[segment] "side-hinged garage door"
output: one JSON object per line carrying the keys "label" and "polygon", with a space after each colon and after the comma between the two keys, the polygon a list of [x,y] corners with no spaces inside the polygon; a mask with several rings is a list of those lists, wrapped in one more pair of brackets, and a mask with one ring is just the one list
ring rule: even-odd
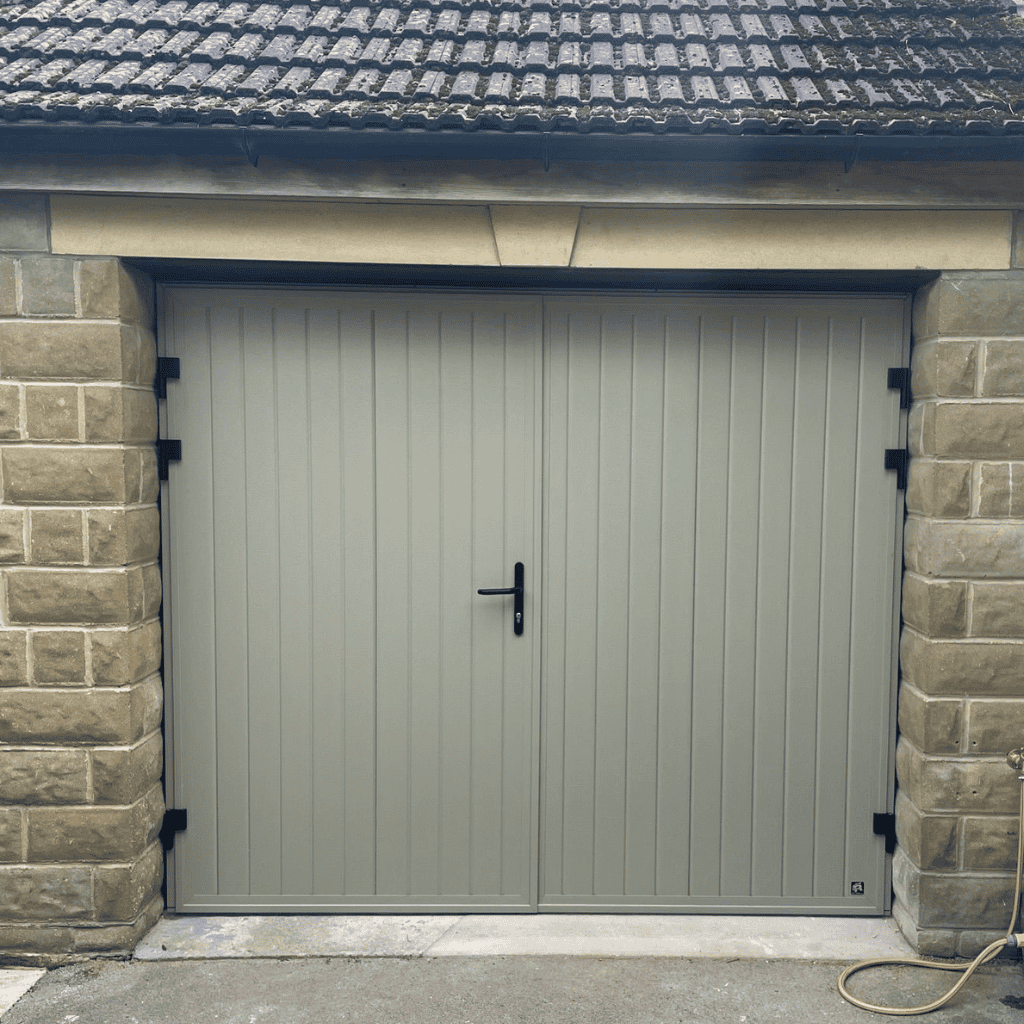
{"label": "side-hinged garage door", "polygon": [[168,901],[176,911],[273,910],[735,911],[876,914],[887,909],[885,841],[872,833],[873,814],[891,809],[895,618],[901,499],[884,453],[905,443],[905,416],[886,372],[907,359],[904,300],[873,297],[421,294],[172,289],[165,293],[163,347],[181,360],[181,379],[169,386],[164,430],[183,444],[164,495],[170,802],[188,811],[188,829],[177,836]]}

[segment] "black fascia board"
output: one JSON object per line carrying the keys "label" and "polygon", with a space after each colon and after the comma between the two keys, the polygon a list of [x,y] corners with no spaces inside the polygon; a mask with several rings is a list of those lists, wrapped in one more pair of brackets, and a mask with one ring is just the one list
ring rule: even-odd
{"label": "black fascia board", "polygon": [[397,159],[583,161],[838,161],[849,165],[861,161],[1024,161],[1024,135],[814,135],[637,133],[510,131],[371,128],[229,127],[173,125],[149,126],[86,126],[51,123],[0,125],[0,154],[18,155],[203,156],[237,156],[257,165],[260,155],[297,159]]}

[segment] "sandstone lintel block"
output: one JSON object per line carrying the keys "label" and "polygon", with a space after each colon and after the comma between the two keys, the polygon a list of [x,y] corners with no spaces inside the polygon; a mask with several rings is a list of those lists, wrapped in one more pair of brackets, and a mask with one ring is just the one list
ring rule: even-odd
{"label": "sandstone lintel block", "polygon": [[49,236],[49,204],[47,196],[34,193],[0,192],[0,250],[18,252],[46,252],[50,249]]}
{"label": "sandstone lintel block", "polygon": [[1024,578],[1024,522],[989,523],[977,521],[935,520],[912,516],[906,522],[904,538],[904,554],[907,568],[919,575],[948,578]]}
{"label": "sandstone lintel block", "polygon": [[925,693],[936,695],[1024,697],[1024,643],[1013,641],[936,640],[924,637],[911,628],[904,628],[901,635],[901,667],[903,678]]}
{"label": "sandstone lintel block", "polygon": [[24,525],[25,515],[23,511],[15,509],[0,509],[0,563],[13,564],[23,563],[25,559],[25,530]]}
{"label": "sandstone lintel block", "polygon": [[958,271],[945,273],[919,290],[915,299],[913,314],[915,340],[920,340],[940,336],[975,338],[982,336],[1024,336],[1024,270],[1002,271]]}
{"label": "sandstone lintel block", "polygon": [[15,384],[0,384],[0,439],[7,440],[20,440],[23,436],[22,430],[21,393],[22,388]]}

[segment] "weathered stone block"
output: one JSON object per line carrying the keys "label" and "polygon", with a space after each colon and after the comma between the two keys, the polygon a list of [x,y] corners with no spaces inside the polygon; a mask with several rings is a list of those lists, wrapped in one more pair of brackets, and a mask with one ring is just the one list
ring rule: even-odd
{"label": "weathered stone block", "polygon": [[923,419],[921,436],[922,454],[953,458],[1006,459],[1024,458],[1024,402],[939,402],[920,403]]}
{"label": "weathered stone block", "polygon": [[1024,697],[1024,643],[1009,641],[944,641],[925,638],[911,628],[904,628],[901,638],[901,669],[904,680],[911,682],[922,692],[938,695],[1012,696]]}
{"label": "weathered stone block", "polygon": [[978,516],[986,518],[1012,517],[1024,519],[1024,462],[1002,462],[1000,463],[981,463],[977,468],[977,490],[976,507]]}
{"label": "weathered stone block", "polygon": [[35,509],[29,512],[31,555],[34,564],[84,564],[84,546],[83,513],[76,509]]}
{"label": "weathered stone block", "polygon": [[49,250],[48,197],[40,194],[7,192],[0,195],[0,250],[17,251],[45,252]]}
{"label": "weathered stone block", "polygon": [[137,509],[102,509],[90,510],[87,514],[89,537],[89,559],[91,564],[122,565],[154,560],[158,555],[160,539],[158,510],[154,507]]}
{"label": "weathered stone block", "polygon": [[164,807],[162,794],[158,785],[132,805],[120,807],[71,807],[53,808],[33,807],[28,810],[28,849],[30,862],[76,861],[125,861],[135,859],[154,841],[160,828]]}
{"label": "weathered stone block", "polygon": [[900,689],[899,702],[899,727],[903,734],[920,750],[929,754],[960,754],[962,749],[963,705],[961,700],[955,698],[931,697],[905,681]]}
{"label": "weathered stone block", "polygon": [[27,632],[23,630],[14,630],[2,629],[0,633],[0,686],[23,686],[27,680]]}
{"label": "weathered stone block", "polygon": [[150,621],[139,628],[113,631],[101,630],[90,632],[91,654],[93,680],[96,685],[123,685],[141,680],[158,671],[161,660],[161,634],[159,621]]}
{"label": "weathered stone block", "polygon": [[943,518],[963,518],[971,512],[971,462],[949,462],[915,457],[911,459],[906,497],[906,505],[909,512]]}
{"label": "weathered stone block", "polygon": [[155,502],[158,498],[160,485],[158,475],[158,469],[155,448],[151,447],[141,448],[141,460],[134,465],[139,474],[134,478],[138,496],[138,501],[146,504]]}
{"label": "weathered stone block", "polygon": [[1024,577],[1024,523],[991,523],[925,519],[912,515],[906,522],[904,538],[905,565],[916,574],[938,577],[1002,577]]}
{"label": "weathered stone block", "polygon": [[896,831],[899,844],[916,866],[924,870],[954,870],[957,866],[959,827],[960,818],[948,815],[924,815],[900,790],[896,800]]}
{"label": "weathered stone block", "polygon": [[4,916],[9,920],[59,921],[90,918],[93,913],[90,868],[63,866],[56,867],[35,865],[24,867],[0,867],[0,892],[4,892]]}
{"label": "weathered stone block", "polygon": [[986,344],[985,362],[982,380],[981,394],[987,396],[1024,396],[1024,338],[1019,339],[991,341]]}
{"label": "weathered stone block", "polygon": [[134,380],[138,372],[139,330],[112,322],[82,322],[74,320],[47,322],[25,320],[0,323],[0,375],[9,379],[108,380],[113,381]]}
{"label": "weathered stone block", "polygon": [[159,728],[162,721],[163,693],[160,678],[153,677],[133,687],[131,704],[132,740],[148,735]]}
{"label": "weathered stone block", "polygon": [[[3,497],[7,502],[27,504],[124,503],[131,480],[137,485],[138,456],[134,449],[63,447],[30,447],[10,446],[0,451],[0,463],[3,473]],[[134,491],[126,500],[134,500]]]}
{"label": "weathered stone block", "polygon": [[979,756],[1000,756],[1015,748],[1024,746],[1024,703],[1020,700],[975,699],[968,702],[966,753]]}
{"label": "weathered stone block", "polygon": [[2,509],[0,513],[0,563],[21,563],[25,561],[24,511],[11,509]]}
{"label": "weathered stone block", "polygon": [[920,340],[940,336],[975,338],[981,336],[1024,336],[1024,274],[1020,271],[976,271],[945,273],[919,290],[915,299],[913,314],[914,338]]}
{"label": "weathered stone block", "polygon": [[108,745],[133,743],[143,734],[136,730],[135,721],[143,717],[137,710],[133,715],[133,703],[147,698],[134,695],[137,688],[85,688],[69,691],[47,689],[29,690],[7,690],[0,706],[0,741],[11,743],[87,743]]}
{"label": "weathered stone block", "polygon": [[21,258],[22,294],[22,310],[27,315],[74,316],[76,312],[74,273],[74,260],[66,257],[41,256]]}
{"label": "weathered stone block", "polygon": [[1013,242],[1011,257],[1011,267],[1016,268],[1024,268],[1024,211],[1016,211],[1014,217]]}
{"label": "weathered stone block", "polygon": [[47,630],[33,632],[30,636],[33,659],[33,676],[36,683],[41,685],[58,684],[84,684],[86,676],[85,635],[82,631]]}
{"label": "weathered stone block", "polygon": [[94,800],[97,804],[129,804],[136,800],[160,781],[163,767],[163,746],[160,731],[154,731],[133,747],[98,748],[92,752]]}
{"label": "weathered stone block", "polygon": [[25,388],[26,424],[26,435],[28,440],[47,441],[80,441],[79,420],[79,387],[67,385],[32,385]]}
{"label": "weathered stone block", "polygon": [[926,635],[934,637],[957,637],[965,635],[967,628],[968,584],[963,581],[949,581],[935,580],[908,572],[904,574],[903,586],[902,613],[904,620]]}
{"label": "weathered stone block", "polygon": [[893,918],[910,945],[922,956],[937,957],[954,957],[958,933],[954,930],[924,929],[918,928],[915,922],[900,901],[898,893],[892,907]]}
{"label": "weathered stone block", "polygon": [[964,869],[978,871],[1010,871],[1015,870],[1019,827],[1019,817],[967,817],[963,819]]}
{"label": "weathered stone block", "polygon": [[979,813],[1007,814],[1015,810],[1019,802],[1019,785],[1014,774],[1002,764],[991,761],[926,757],[904,737],[900,737],[897,748],[897,778],[906,795],[922,812]]}
{"label": "weathered stone block", "polygon": [[22,435],[21,390],[18,385],[2,384],[0,388],[0,439],[20,439]]}
{"label": "weathered stone block", "polygon": [[87,792],[87,753],[81,750],[0,749],[0,804],[48,804],[85,803]]}
{"label": "weathered stone block", "polygon": [[977,377],[978,353],[978,343],[974,341],[947,341],[941,340],[914,345],[912,359],[912,388],[915,401],[923,397],[966,397],[975,395]]}
{"label": "weathered stone block", "polygon": [[130,569],[123,571],[82,570],[74,571],[26,569],[10,571],[7,580],[7,597],[10,622],[21,624],[127,624],[141,620],[143,616],[143,569]]}
{"label": "weathered stone block", "polygon": [[1000,583],[976,582],[971,584],[971,634],[976,636],[1024,638],[1024,583]]}
{"label": "weathered stone block", "polygon": [[137,861],[130,865],[100,866],[95,869],[95,885],[94,894],[97,920],[131,921],[138,915],[144,906],[159,894],[163,875],[163,854],[159,845],[155,844],[144,851]]}
{"label": "weathered stone block", "polygon": [[0,808],[0,863],[16,863],[24,861],[22,838],[22,824],[24,812],[21,808]]}
{"label": "weathered stone block", "polygon": [[154,320],[154,290],[151,280],[139,271],[124,266],[119,260],[111,258],[84,259],[79,265],[79,298],[82,316],[106,319],[119,319],[151,330]]}
{"label": "weathered stone block", "polygon": [[139,388],[97,386],[85,388],[85,407],[86,441],[96,442],[123,441],[130,443],[152,443],[157,437],[157,421],[156,398],[152,391]]}
{"label": "weathered stone block", "polygon": [[0,257],[0,316],[16,316],[18,311],[15,265],[15,260],[8,258]]}

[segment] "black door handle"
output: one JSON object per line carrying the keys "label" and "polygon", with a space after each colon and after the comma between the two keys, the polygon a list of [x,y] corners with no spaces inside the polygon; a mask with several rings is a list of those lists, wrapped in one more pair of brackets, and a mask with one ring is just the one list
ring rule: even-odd
{"label": "black door handle", "polygon": [[515,635],[519,636],[523,634],[524,588],[524,566],[523,562],[517,562],[514,567],[514,586],[509,588],[488,588],[478,589],[478,594],[487,596],[494,595],[514,595],[514,619],[513,626]]}

